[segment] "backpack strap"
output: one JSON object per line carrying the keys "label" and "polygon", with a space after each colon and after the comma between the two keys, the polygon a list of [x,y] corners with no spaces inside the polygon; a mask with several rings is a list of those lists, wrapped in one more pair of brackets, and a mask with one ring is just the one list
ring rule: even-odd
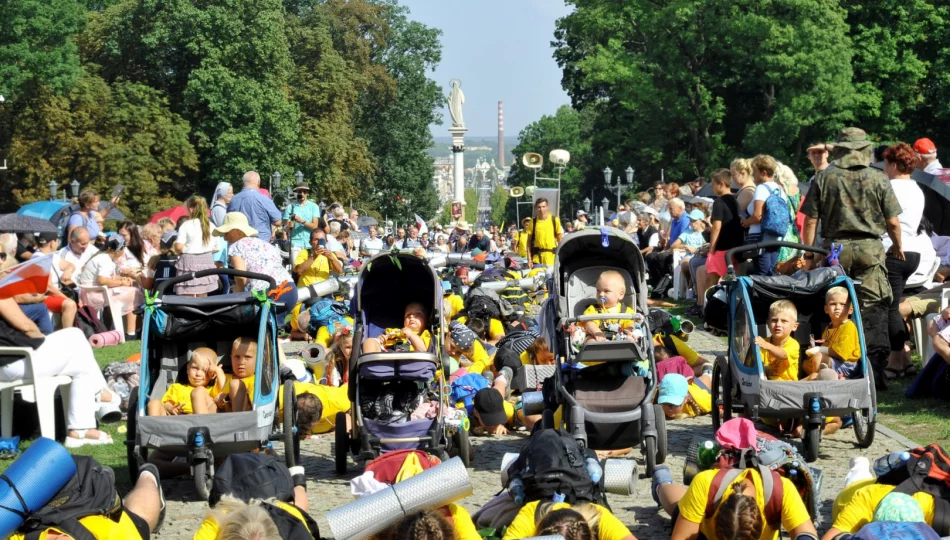
{"label": "backpack strap", "polygon": [[83,525],[76,518],[71,518],[42,529],[31,531],[25,535],[25,540],[40,540],[42,533],[47,531],[50,527],[65,533],[75,540],[96,540],[96,537]]}
{"label": "backpack strap", "polygon": [[731,486],[743,471],[740,469],[719,469],[711,482],[708,492],[708,496],[705,515],[706,520],[712,518],[721,501],[726,489]]}
{"label": "backpack strap", "polygon": [[[763,481],[763,494],[766,500],[765,511],[765,520],[774,531],[780,527],[784,490],[779,474],[761,465],[757,468]],[[714,477],[709,489],[705,515],[705,519],[712,519],[726,491],[746,469],[732,469],[719,469]]]}

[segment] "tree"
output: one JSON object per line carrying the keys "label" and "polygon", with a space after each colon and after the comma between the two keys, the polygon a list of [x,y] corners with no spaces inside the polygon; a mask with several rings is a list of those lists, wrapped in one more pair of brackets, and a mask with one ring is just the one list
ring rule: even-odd
{"label": "tree", "polygon": [[71,88],[82,73],[77,47],[73,40],[75,36],[86,24],[84,8],[74,0],[17,0],[0,3],[0,92],[7,100],[19,100],[31,95],[43,87],[60,96]]}
{"label": "tree", "polygon": [[438,199],[432,182],[433,160],[425,151],[434,143],[428,126],[441,124],[441,108],[445,101],[441,88],[436,82],[427,77],[427,73],[435,68],[441,58],[440,31],[408,19],[408,10],[389,1],[380,4],[388,29],[384,46],[374,52],[372,59],[375,64],[383,65],[395,84],[395,94],[387,88],[379,88],[364,95],[362,100],[358,134],[369,142],[369,149],[377,159],[377,172],[374,176],[372,191],[364,190],[361,199],[371,199],[381,212],[403,219],[411,218],[402,209],[410,210],[407,206],[395,204],[397,194],[412,201],[411,212],[430,218],[438,207]]}
{"label": "tree", "polygon": [[188,139],[189,126],[181,117],[171,112],[161,93],[142,84],[120,80],[111,86],[98,77],[88,75],[80,79],[67,96],[58,96],[45,88],[27,103],[15,127],[10,152],[12,182],[4,186],[10,189],[17,204],[23,204],[47,197],[47,184],[51,178],[58,181],[62,190],[74,179],[102,193],[109,193],[117,182],[126,186],[122,207],[131,218],[142,223],[156,212],[167,208],[181,198],[175,184],[197,168],[197,156]]}
{"label": "tree", "polygon": [[508,190],[501,186],[496,185],[491,194],[490,201],[491,209],[491,223],[499,225],[503,223],[512,223],[507,218],[507,205],[509,197]]}
{"label": "tree", "polygon": [[651,177],[660,168],[672,169],[674,180],[689,179],[723,165],[737,153],[768,152],[794,163],[801,158],[804,141],[829,132],[852,120],[864,99],[852,82],[851,58],[853,54],[843,10],[835,2],[807,0],[676,0],[660,3],[642,0],[620,3],[607,0],[575,0],[576,11],[557,22],[555,57],[565,72],[562,82],[578,110],[594,109],[593,154],[608,164],[622,159]]}
{"label": "tree", "polygon": [[[582,199],[587,191],[595,186],[596,179],[591,152],[590,130],[593,119],[592,108],[584,112],[579,112],[566,105],[559,108],[553,116],[545,116],[525,127],[519,134],[519,143],[512,151],[515,156],[522,156],[529,152],[542,154],[545,166],[539,171],[539,176],[550,177],[557,177],[557,168],[546,159],[552,149],[563,149],[571,152],[571,160],[561,174],[561,189],[560,198],[565,204]],[[526,187],[534,185],[534,170],[524,167],[519,163],[512,167],[506,182],[511,186],[521,186]],[[515,199],[510,199],[506,206],[506,221],[512,222],[516,221]],[[565,217],[568,213],[562,205],[560,214]],[[541,183],[542,187],[551,185]]]}

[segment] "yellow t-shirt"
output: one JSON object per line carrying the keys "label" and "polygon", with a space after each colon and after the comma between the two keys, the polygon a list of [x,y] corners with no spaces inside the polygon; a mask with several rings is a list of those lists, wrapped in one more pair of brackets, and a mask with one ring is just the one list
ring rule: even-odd
{"label": "yellow t-shirt", "polygon": [[463,507],[451,503],[446,505],[453,522],[457,540],[482,540],[469,512]]}
{"label": "yellow t-shirt", "polygon": [[[162,403],[172,403],[176,405],[184,405],[182,409],[183,414],[193,414],[193,410],[191,394],[195,387],[189,385],[173,383],[162,397]],[[222,393],[218,390],[216,385],[213,384],[208,387],[208,394],[213,398]],[[228,379],[225,385],[225,390],[230,380]]]}
{"label": "yellow t-shirt", "polygon": [[[537,530],[535,518],[539,501],[533,501],[524,505],[508,528],[503,540],[512,540],[535,536]],[[591,504],[600,514],[598,540],[620,540],[632,535],[628,528],[607,509],[595,504]],[[567,503],[558,503],[551,506],[551,511],[572,508]]]}
{"label": "yellow t-shirt", "polygon": [[464,354],[468,359],[472,361],[472,365],[467,368],[468,373],[480,374],[487,370],[491,369],[493,364],[492,359],[488,354],[481,342],[479,340],[475,340],[473,344],[471,356]]}
{"label": "yellow t-shirt", "polygon": [[[216,540],[219,532],[219,525],[210,515],[204,519],[194,536],[194,540]],[[274,501],[266,504],[272,504],[283,511],[288,513],[301,522],[306,526],[306,522],[303,516],[302,510],[291,504],[279,501]]]}
{"label": "yellow t-shirt", "polygon": [[[126,511],[122,511],[121,515],[118,522],[113,521],[109,517],[102,515],[92,515],[79,519],[79,523],[86,527],[95,538],[100,539],[139,539],[141,537],[134,523],[131,519]],[[66,534],[65,532],[55,528],[50,528],[40,533],[40,540],[46,540],[47,536],[50,531],[60,534]],[[22,533],[15,533],[8,538],[11,540],[24,540],[27,536]]]}
{"label": "yellow t-shirt", "polygon": [[[298,275],[297,287],[306,287],[329,279],[330,275],[330,266],[327,257],[323,256],[318,256],[308,270]],[[306,261],[310,257],[309,250],[301,250],[298,254],[293,263],[294,268]]]}
{"label": "yellow t-shirt", "polygon": [[[253,404],[254,400],[255,375],[251,375],[240,380],[244,383],[249,401]],[[226,389],[230,387],[230,384],[233,378],[233,375],[227,373],[226,378],[225,387]]]}
{"label": "yellow t-shirt", "polygon": [[[632,307],[618,303],[617,306],[601,308],[597,305],[590,305],[583,313],[583,315],[612,314],[634,314]],[[634,325],[634,321],[630,320],[612,319],[605,320],[589,321],[595,323],[598,328],[603,328],[605,323],[608,325],[619,324],[621,329],[625,329]]]}
{"label": "yellow t-shirt", "polygon": [[838,329],[832,329],[829,325],[822,334],[823,345],[829,348],[834,356],[845,362],[856,362],[861,356],[860,344],[858,331],[854,322],[850,320],[845,320]]}
{"label": "yellow t-shirt", "polygon": [[516,240],[517,252],[518,256],[523,257],[527,257],[527,251],[528,231],[520,231],[517,235]]}
{"label": "yellow t-shirt", "polygon": [[[879,484],[872,484],[860,488],[850,493],[846,490],[840,494],[838,498],[851,494],[851,500],[844,503],[844,507],[838,514],[832,526],[842,532],[855,534],[864,526],[873,521],[873,513],[884,497],[893,490],[895,486]],[[921,505],[926,523],[932,526],[934,515],[934,500],[932,495],[920,491],[911,496]],[[835,505],[840,504],[837,499]]]}
{"label": "yellow t-shirt", "polygon": [[[686,493],[678,504],[681,518],[700,525],[700,532],[710,540],[718,540],[715,529],[715,520],[718,515],[718,507],[711,519],[705,519],[705,515],[711,482],[719,470],[710,470],[701,472],[695,476]],[[782,527],[786,530],[792,530],[811,519],[793,483],[783,477]],[[766,502],[760,475],[757,470],[749,469],[739,475],[737,482],[750,477],[755,486],[757,504],[764,521]],[[764,522],[761,540],[772,540],[778,537],[778,531],[772,529]],[[731,485],[725,491],[721,500],[725,501],[734,493]]]}
{"label": "yellow t-shirt", "polygon": [[[788,356],[787,360],[783,361],[772,359],[770,354],[763,348],[761,352],[762,361],[767,378],[771,380],[794,381],[798,381],[799,365],[800,347],[797,341],[790,336],[780,345]],[[783,371],[776,372],[777,366],[783,362],[787,362],[787,366]]]}
{"label": "yellow t-shirt", "polygon": [[[294,382],[295,395],[299,396],[307,393],[315,395],[323,403],[323,410],[319,423],[313,427],[313,433],[325,433],[333,430],[335,426],[336,416],[338,412],[349,412],[351,405],[348,395],[348,384],[337,387],[310,383]],[[284,406],[283,394],[281,390],[278,394],[278,414],[282,417]]]}
{"label": "yellow t-shirt", "polygon": [[564,233],[559,218],[548,215],[548,218],[538,220],[536,217],[537,224],[532,221],[528,228],[529,234],[533,234],[532,243],[532,248],[546,250],[554,250],[558,244],[556,236]]}
{"label": "yellow t-shirt", "polygon": [[[327,326],[318,327],[317,333],[314,339],[314,343],[321,344],[327,351],[332,345],[333,336],[331,335]],[[349,326],[353,326],[354,322],[352,317],[346,316],[345,319]],[[341,325],[337,324],[335,328],[336,330],[340,329]]]}
{"label": "yellow t-shirt", "polygon": [[[423,342],[426,347],[426,351],[420,351],[425,353],[429,349],[431,342],[431,336],[430,332],[426,328],[419,336]],[[384,334],[389,334],[395,332],[401,332],[402,329],[398,328],[388,328],[384,330]],[[410,344],[410,351],[415,351],[415,348]]]}
{"label": "yellow t-shirt", "polygon": [[[489,323],[489,336],[491,340],[498,340],[505,336],[505,331],[504,324],[499,320],[492,318]],[[467,321],[467,316],[462,315],[455,320],[461,324],[465,324]]]}
{"label": "yellow t-shirt", "polygon": [[688,386],[688,391],[690,396],[695,403],[695,407],[691,402],[687,401],[682,411],[691,417],[709,414],[712,409],[711,394],[706,390],[691,382]]}
{"label": "yellow t-shirt", "polygon": [[444,297],[451,307],[451,311],[447,315],[447,319],[452,319],[460,312],[464,309],[464,301],[460,295],[454,294],[449,294]]}

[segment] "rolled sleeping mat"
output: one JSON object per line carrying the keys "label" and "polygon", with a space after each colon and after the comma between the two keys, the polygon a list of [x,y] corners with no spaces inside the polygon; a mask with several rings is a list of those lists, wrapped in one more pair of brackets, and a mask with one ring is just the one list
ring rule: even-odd
{"label": "rolled sleeping mat", "polygon": [[89,343],[94,348],[102,348],[108,346],[116,345],[122,342],[123,338],[122,334],[116,330],[109,331],[96,334],[89,337]]}
{"label": "rolled sleeping mat", "polygon": [[526,392],[522,394],[522,411],[525,416],[541,414],[544,410],[544,396],[542,391],[534,391],[532,392]]}
{"label": "rolled sleeping mat", "polygon": [[340,287],[339,281],[335,278],[331,277],[331,278],[309,286],[298,289],[298,302],[302,303],[312,298],[326,296],[334,293],[338,291]]}
{"label": "rolled sleeping mat", "polygon": [[519,280],[499,281],[482,283],[478,287],[488,290],[492,290],[498,292],[510,287],[517,287],[527,291],[536,291],[540,285],[537,279],[531,278],[524,278]]}
{"label": "rolled sleeping mat", "polygon": [[6,538],[13,534],[24,522],[24,517],[8,509],[14,509],[28,515],[44,507],[69,481],[76,474],[76,466],[74,460],[62,445],[50,439],[41,437],[35,440],[6,470],[3,475],[8,482],[0,481],[0,538]]}
{"label": "rolled sleeping mat", "polygon": [[500,469],[501,481],[502,487],[507,487],[508,477],[507,471],[510,465],[519,457],[520,453],[514,452],[506,452],[503,456]]}
{"label": "rolled sleeping mat", "polygon": [[356,540],[372,537],[407,515],[426,508],[437,508],[469,496],[473,493],[473,486],[466,469],[460,458],[455,457],[404,481],[335,509],[327,513],[326,517],[335,538],[344,538]]}
{"label": "rolled sleeping mat", "polygon": [[634,495],[636,486],[637,468],[636,461],[631,459],[607,459],[604,463],[604,485],[605,491],[611,494],[625,496]]}
{"label": "rolled sleeping mat", "polygon": [[326,356],[326,349],[322,344],[316,343],[311,343],[301,351],[301,358],[303,359],[304,363],[311,367],[318,364],[322,364]]}

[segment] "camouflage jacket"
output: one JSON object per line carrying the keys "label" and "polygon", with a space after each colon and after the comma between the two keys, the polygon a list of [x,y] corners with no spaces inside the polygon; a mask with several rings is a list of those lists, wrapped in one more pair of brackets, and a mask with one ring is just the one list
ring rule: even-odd
{"label": "camouflage jacket", "polygon": [[831,240],[851,238],[866,238],[879,237],[885,233],[887,220],[899,215],[902,211],[888,179],[883,172],[870,166],[868,157],[862,151],[851,151],[835,160],[834,164],[815,175],[801,210],[808,218],[819,218],[823,238]]}

